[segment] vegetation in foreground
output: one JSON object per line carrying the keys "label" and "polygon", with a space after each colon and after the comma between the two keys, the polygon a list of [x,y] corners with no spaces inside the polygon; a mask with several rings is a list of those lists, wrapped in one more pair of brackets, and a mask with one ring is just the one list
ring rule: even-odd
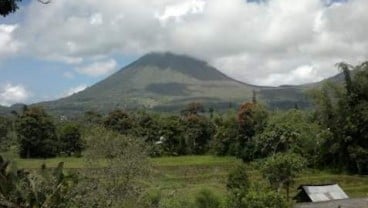
{"label": "vegetation in foreground", "polygon": [[[2,151],[16,150],[21,158],[50,158],[58,156],[83,158],[73,160],[84,165],[75,165],[75,169],[64,170],[61,164],[55,169],[46,169],[47,165],[31,170],[18,170],[13,164],[1,159],[1,188],[0,203],[6,207],[212,207],[287,207],[292,205],[291,195],[296,185],[305,182],[320,182],[319,174],[326,170],[364,175],[368,173],[368,149],[366,141],[367,129],[366,125],[368,93],[368,65],[365,63],[356,67],[356,78],[351,78],[348,66],[344,64],[339,65],[345,74],[345,86],[325,86],[311,93],[316,102],[316,108],[313,114],[295,109],[284,112],[270,112],[254,98],[252,103],[245,103],[238,111],[220,115],[213,108],[207,114],[200,103],[192,103],[178,115],[162,115],[143,112],[128,112],[121,110],[115,110],[104,116],[94,112],[88,112],[84,117],[72,121],[64,118],[56,120],[38,107],[24,108],[22,112],[14,112],[13,118],[0,118],[0,141]],[[189,167],[175,163],[164,166],[165,158],[158,158],[163,156],[200,155],[204,154],[236,157],[240,160],[222,173],[220,168],[206,174],[201,173],[213,167],[207,164],[203,166],[193,165]],[[189,169],[186,175],[171,179],[165,173],[182,166]],[[222,174],[217,183],[211,183],[212,189],[199,184],[211,177],[219,170]],[[187,178],[198,182],[197,189],[179,192],[180,187],[186,187],[188,183]],[[365,192],[365,177],[358,177],[364,185],[353,189],[352,192]],[[18,160],[25,165],[31,164],[33,160]],[[181,177],[185,181],[178,185],[173,183]],[[302,176],[317,174],[315,179]],[[308,173],[314,169],[323,170],[315,173]],[[198,178],[192,175],[200,172]],[[192,157],[195,161],[199,157]]]}

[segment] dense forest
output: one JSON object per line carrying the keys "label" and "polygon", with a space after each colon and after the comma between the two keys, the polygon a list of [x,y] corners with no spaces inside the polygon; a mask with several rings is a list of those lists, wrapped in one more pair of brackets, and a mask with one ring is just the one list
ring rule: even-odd
{"label": "dense forest", "polygon": [[[116,109],[105,115],[90,111],[79,117],[71,120],[65,117],[52,117],[40,107],[25,107],[19,112],[12,112],[12,116],[0,118],[0,152],[15,152],[22,158],[78,157],[86,161],[89,166],[88,171],[79,170],[73,171],[63,169],[63,163],[53,170],[43,166],[37,171],[30,171],[16,168],[11,161],[0,158],[0,207],[202,207],[255,207],[288,207],[292,202],[289,189],[297,175],[304,169],[320,169],[364,175],[368,173],[368,62],[354,67],[344,64],[338,64],[345,77],[344,86],[330,83],[309,92],[314,101],[314,109],[309,110],[291,109],[286,111],[270,110],[254,97],[252,101],[242,104],[238,110],[220,113],[214,108],[205,109],[201,103],[191,103],[180,112],[168,114],[143,111],[127,111],[123,109]],[[150,157],[200,155],[233,156],[244,161],[227,176],[227,201],[222,203],[214,194],[207,190],[200,191],[193,204],[189,205],[184,202],[162,202],[159,193],[148,193],[142,181],[150,176]],[[268,184],[258,184],[248,178],[247,164],[255,164]],[[356,72],[353,77],[349,72],[353,67]]]}

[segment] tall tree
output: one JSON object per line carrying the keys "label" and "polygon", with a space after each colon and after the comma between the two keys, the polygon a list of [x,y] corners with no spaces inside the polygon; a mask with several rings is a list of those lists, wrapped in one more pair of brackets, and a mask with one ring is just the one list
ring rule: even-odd
{"label": "tall tree", "polygon": [[8,134],[9,130],[10,123],[7,118],[0,116],[0,144],[3,140],[4,141]]}
{"label": "tall tree", "polygon": [[245,103],[241,105],[238,111],[238,119],[239,129],[238,146],[239,148],[238,153],[238,157],[243,159],[245,161],[249,161],[254,159],[254,153],[255,149],[254,137],[257,132],[261,132],[265,126],[268,117],[268,113],[263,106],[258,104],[252,103]]}
{"label": "tall tree", "polygon": [[81,137],[81,134],[80,129],[78,125],[74,123],[65,123],[67,124],[63,124],[60,130],[59,137],[60,147],[60,151],[68,155],[69,156],[73,155],[73,154],[78,156],[84,148],[84,143]]}
{"label": "tall tree", "polygon": [[25,108],[23,114],[18,116],[16,123],[16,131],[18,136],[20,147],[20,155],[22,158],[43,157],[51,157],[55,156],[58,152],[58,145],[55,127],[53,122],[51,118],[42,108],[36,107],[29,108]]}
{"label": "tall tree", "polygon": [[279,153],[272,156],[266,160],[262,169],[263,174],[268,181],[271,185],[273,187],[279,192],[283,186],[286,190],[286,196],[289,200],[289,194],[290,186],[293,184],[296,177],[304,168],[306,164],[306,160],[300,156],[296,154],[292,153]]}
{"label": "tall tree", "polygon": [[345,78],[345,82],[343,87],[336,86],[330,87],[332,85],[324,86],[321,91],[314,92],[313,96],[316,106],[316,116],[321,125],[330,131],[333,136],[329,139],[323,142],[322,147],[322,151],[323,157],[320,159],[323,164],[332,166],[339,169],[343,169],[358,173],[364,174],[368,173],[368,129],[367,125],[368,119],[368,62],[366,62],[354,67],[343,63],[338,65]]}
{"label": "tall tree", "polygon": [[186,153],[189,154],[202,154],[209,150],[209,144],[213,137],[214,133],[214,127],[212,123],[207,117],[199,115],[191,114],[186,117],[183,120],[184,125],[185,133]]}
{"label": "tall tree", "polygon": [[89,170],[81,173],[85,177],[85,181],[81,184],[81,196],[76,207],[134,207],[144,191],[144,186],[141,180],[149,177],[150,171],[150,166],[147,153],[147,149],[143,143],[134,137],[122,135],[117,132],[98,127],[96,127],[88,134],[86,139],[88,147],[85,154]]}
{"label": "tall tree", "polygon": [[205,110],[204,111],[204,107],[201,103],[197,102],[192,102],[188,104],[181,112],[181,114],[185,116],[194,115],[198,115],[199,113],[203,113]]}
{"label": "tall tree", "polygon": [[133,126],[134,125],[134,121],[129,115],[129,114],[121,110],[115,110],[111,112],[110,112],[104,121],[104,127],[118,132],[122,134],[128,134],[128,130],[130,130]]}
{"label": "tall tree", "polygon": [[293,109],[285,112],[277,112],[270,116],[264,130],[255,136],[255,142],[257,157],[267,157],[278,152],[286,152],[288,151],[300,154],[307,158],[315,166],[318,154],[320,145],[329,134],[322,128],[309,117],[307,113],[302,111]]}

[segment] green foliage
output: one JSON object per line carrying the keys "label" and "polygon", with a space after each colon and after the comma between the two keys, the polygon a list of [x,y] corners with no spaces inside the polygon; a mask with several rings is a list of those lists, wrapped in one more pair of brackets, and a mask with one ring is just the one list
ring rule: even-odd
{"label": "green foliage", "polygon": [[219,208],[221,203],[220,202],[219,198],[212,192],[210,190],[204,189],[198,193],[198,194],[195,199],[195,207],[198,208]]}
{"label": "green foliage", "polygon": [[297,154],[293,153],[278,153],[266,159],[261,170],[264,176],[269,182],[271,186],[279,192],[283,186],[284,188],[285,186],[287,198],[289,198],[289,187],[293,184],[295,179],[300,172],[305,168],[306,164],[306,160],[302,157]]}
{"label": "green foliage", "polygon": [[4,140],[5,140],[6,136],[8,135],[10,123],[5,117],[0,116],[0,142]]}
{"label": "green foliage", "polygon": [[133,126],[133,120],[127,113],[120,110],[115,110],[111,112],[110,112],[106,118],[104,120],[104,127],[118,132],[122,134],[127,134],[129,129],[130,130]]}
{"label": "green foliage", "polygon": [[250,183],[248,178],[246,165],[242,164],[240,165],[238,165],[235,169],[230,172],[228,178],[226,188],[232,192],[245,192],[249,189]]}
{"label": "green foliage", "polygon": [[235,169],[230,172],[228,177],[226,187],[230,194],[229,197],[229,206],[234,208],[243,206],[242,205],[242,200],[246,195],[247,194],[250,187],[250,181],[249,181],[247,172],[246,167],[243,163],[235,168]]}
{"label": "green foliage", "polygon": [[215,119],[216,131],[212,144],[212,149],[215,154],[218,155],[222,156],[227,155],[233,155],[233,156],[237,155],[238,147],[239,127],[235,116],[231,115],[224,115],[221,117],[219,117]]}
{"label": "green foliage", "polygon": [[[89,169],[81,173],[86,178],[79,187],[78,196],[76,202],[78,206],[89,207],[116,207],[130,204],[138,200],[145,190],[140,181],[142,179],[148,179],[150,172],[150,167],[147,155],[146,147],[136,138],[130,136],[122,135],[115,131],[108,130],[101,127],[95,127],[86,138],[87,144],[87,149],[85,155]],[[97,169],[93,167],[102,167]]]}
{"label": "green foliage", "polygon": [[159,117],[153,114],[150,114],[146,112],[137,112],[134,117],[135,122],[134,120],[135,125],[132,130],[132,134],[137,137],[142,138],[146,143],[151,144],[152,144],[158,140],[159,140],[160,136],[159,132],[160,130],[159,121]]}
{"label": "green foliage", "polygon": [[181,112],[181,114],[185,116],[194,115],[199,115],[197,114],[202,113],[204,112],[204,108],[202,104],[198,102],[191,102],[193,103],[189,103]]}
{"label": "green foliage", "polygon": [[65,208],[71,206],[71,200],[74,196],[71,194],[77,182],[75,175],[68,175],[63,172],[63,163],[59,163],[58,167],[53,170],[46,169],[46,166],[42,166],[41,170],[34,172],[26,172],[22,170],[18,170],[7,161],[4,161],[0,155],[0,207],[21,208],[49,208],[53,207],[58,208]]}
{"label": "green foliage", "polygon": [[184,134],[184,127],[180,118],[181,117],[175,116],[169,116],[167,117],[163,117],[159,120],[160,130],[160,137],[162,137],[163,141],[162,145],[161,145],[165,153],[169,155],[184,155],[186,152],[186,148]]}
{"label": "green foliage", "polygon": [[339,67],[343,72],[345,79],[345,84],[344,88],[334,86],[330,84],[325,86],[319,91],[314,91],[313,95],[316,106],[316,119],[327,129],[331,132],[332,137],[323,141],[321,150],[322,154],[320,158],[321,165],[333,167],[342,170],[347,170],[354,173],[364,174],[368,173],[368,162],[367,158],[368,148],[368,130],[367,126],[368,108],[368,64],[366,62],[354,67],[355,74],[352,78],[350,70],[352,67],[343,63],[339,64]]}
{"label": "green foliage", "polygon": [[142,207],[149,208],[160,208],[160,204],[162,200],[162,195],[160,191],[158,190],[152,190],[144,195],[143,198],[142,203]]}
{"label": "green foliage", "polygon": [[266,186],[261,186],[256,182],[251,183],[248,177],[246,165],[241,164],[232,171],[229,174],[227,182],[227,188],[230,193],[227,200],[227,207],[232,208],[261,208],[265,207],[274,208],[282,208],[287,207],[285,201],[279,194],[274,191],[269,191]]}
{"label": "green foliage", "polygon": [[6,151],[9,147],[9,146],[12,141],[10,141],[11,139],[9,135],[12,130],[11,126],[11,122],[8,118],[0,116],[0,151]]}
{"label": "green foliage", "polygon": [[76,124],[71,122],[63,124],[60,130],[59,137],[60,148],[59,150],[63,153],[69,155],[67,156],[75,155],[77,156],[81,154],[81,152],[84,148],[85,145],[81,137],[80,127]]}
{"label": "green foliage", "polygon": [[262,132],[265,125],[268,117],[268,113],[265,108],[261,105],[254,103],[246,103],[242,105],[241,104],[238,114],[239,131],[238,142],[238,150],[237,157],[241,158],[244,161],[251,161],[256,158],[255,151],[255,146],[254,137],[257,133]]}
{"label": "green foliage", "polygon": [[273,191],[261,190],[263,191],[256,191],[252,190],[247,193],[247,194],[242,200],[240,208],[286,208],[289,206],[288,205],[284,198],[279,194]]}
{"label": "green foliage", "polygon": [[210,142],[211,141],[214,134],[214,127],[211,121],[204,116],[196,115],[191,114],[184,118],[183,123],[185,131],[184,137],[185,139],[186,150],[186,154],[201,154],[205,153],[209,150],[209,146]]}
{"label": "green foliage", "polygon": [[192,203],[192,202],[187,199],[179,198],[168,198],[163,200],[160,205],[160,208],[192,208],[196,206]]}
{"label": "green foliage", "polygon": [[10,14],[10,13],[14,13],[19,7],[18,8],[18,3],[22,1],[23,0],[1,0],[0,3],[0,15],[5,17],[6,16]]}
{"label": "green foliage", "polygon": [[97,125],[101,125],[102,123],[102,115],[94,111],[86,111],[83,116],[82,115],[81,122],[82,122],[86,125],[90,126]]}
{"label": "green foliage", "polygon": [[32,107],[30,108],[25,108],[23,114],[18,116],[16,120],[16,131],[18,136],[20,149],[20,156],[24,158],[45,157],[52,157],[57,155],[58,151],[58,146],[55,127],[51,118],[42,108],[36,107]]}
{"label": "green foliage", "polygon": [[277,112],[270,117],[263,131],[256,135],[255,140],[255,149],[257,156],[263,158],[279,152],[292,152],[297,153],[308,159],[311,164],[315,164],[319,153],[319,145],[329,135],[316,123],[312,122],[305,112],[298,110],[291,110],[284,112]]}

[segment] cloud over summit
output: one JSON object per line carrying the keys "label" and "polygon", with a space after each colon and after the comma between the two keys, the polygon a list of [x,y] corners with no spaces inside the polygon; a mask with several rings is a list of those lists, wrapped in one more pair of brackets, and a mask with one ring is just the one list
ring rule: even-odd
{"label": "cloud over summit", "polygon": [[[368,39],[366,35],[368,31],[368,2],[364,0],[333,1],[321,0],[272,0],[256,2],[249,2],[242,0],[128,0],[121,1],[110,0],[65,0],[54,1],[46,7],[33,1],[27,9],[25,21],[10,35],[3,32],[7,46],[15,41],[22,43],[24,52],[39,57],[75,64],[85,64],[96,56],[117,54],[139,56],[151,51],[170,51],[178,53],[184,53],[204,59],[215,65],[225,73],[240,80],[254,84],[278,85],[283,84],[299,84],[324,78],[337,73],[334,63],[344,61],[355,64],[368,58]],[[90,75],[97,72],[96,66],[100,67],[101,62],[87,67],[78,68],[77,71]],[[0,33],[0,45],[4,42]]]}

